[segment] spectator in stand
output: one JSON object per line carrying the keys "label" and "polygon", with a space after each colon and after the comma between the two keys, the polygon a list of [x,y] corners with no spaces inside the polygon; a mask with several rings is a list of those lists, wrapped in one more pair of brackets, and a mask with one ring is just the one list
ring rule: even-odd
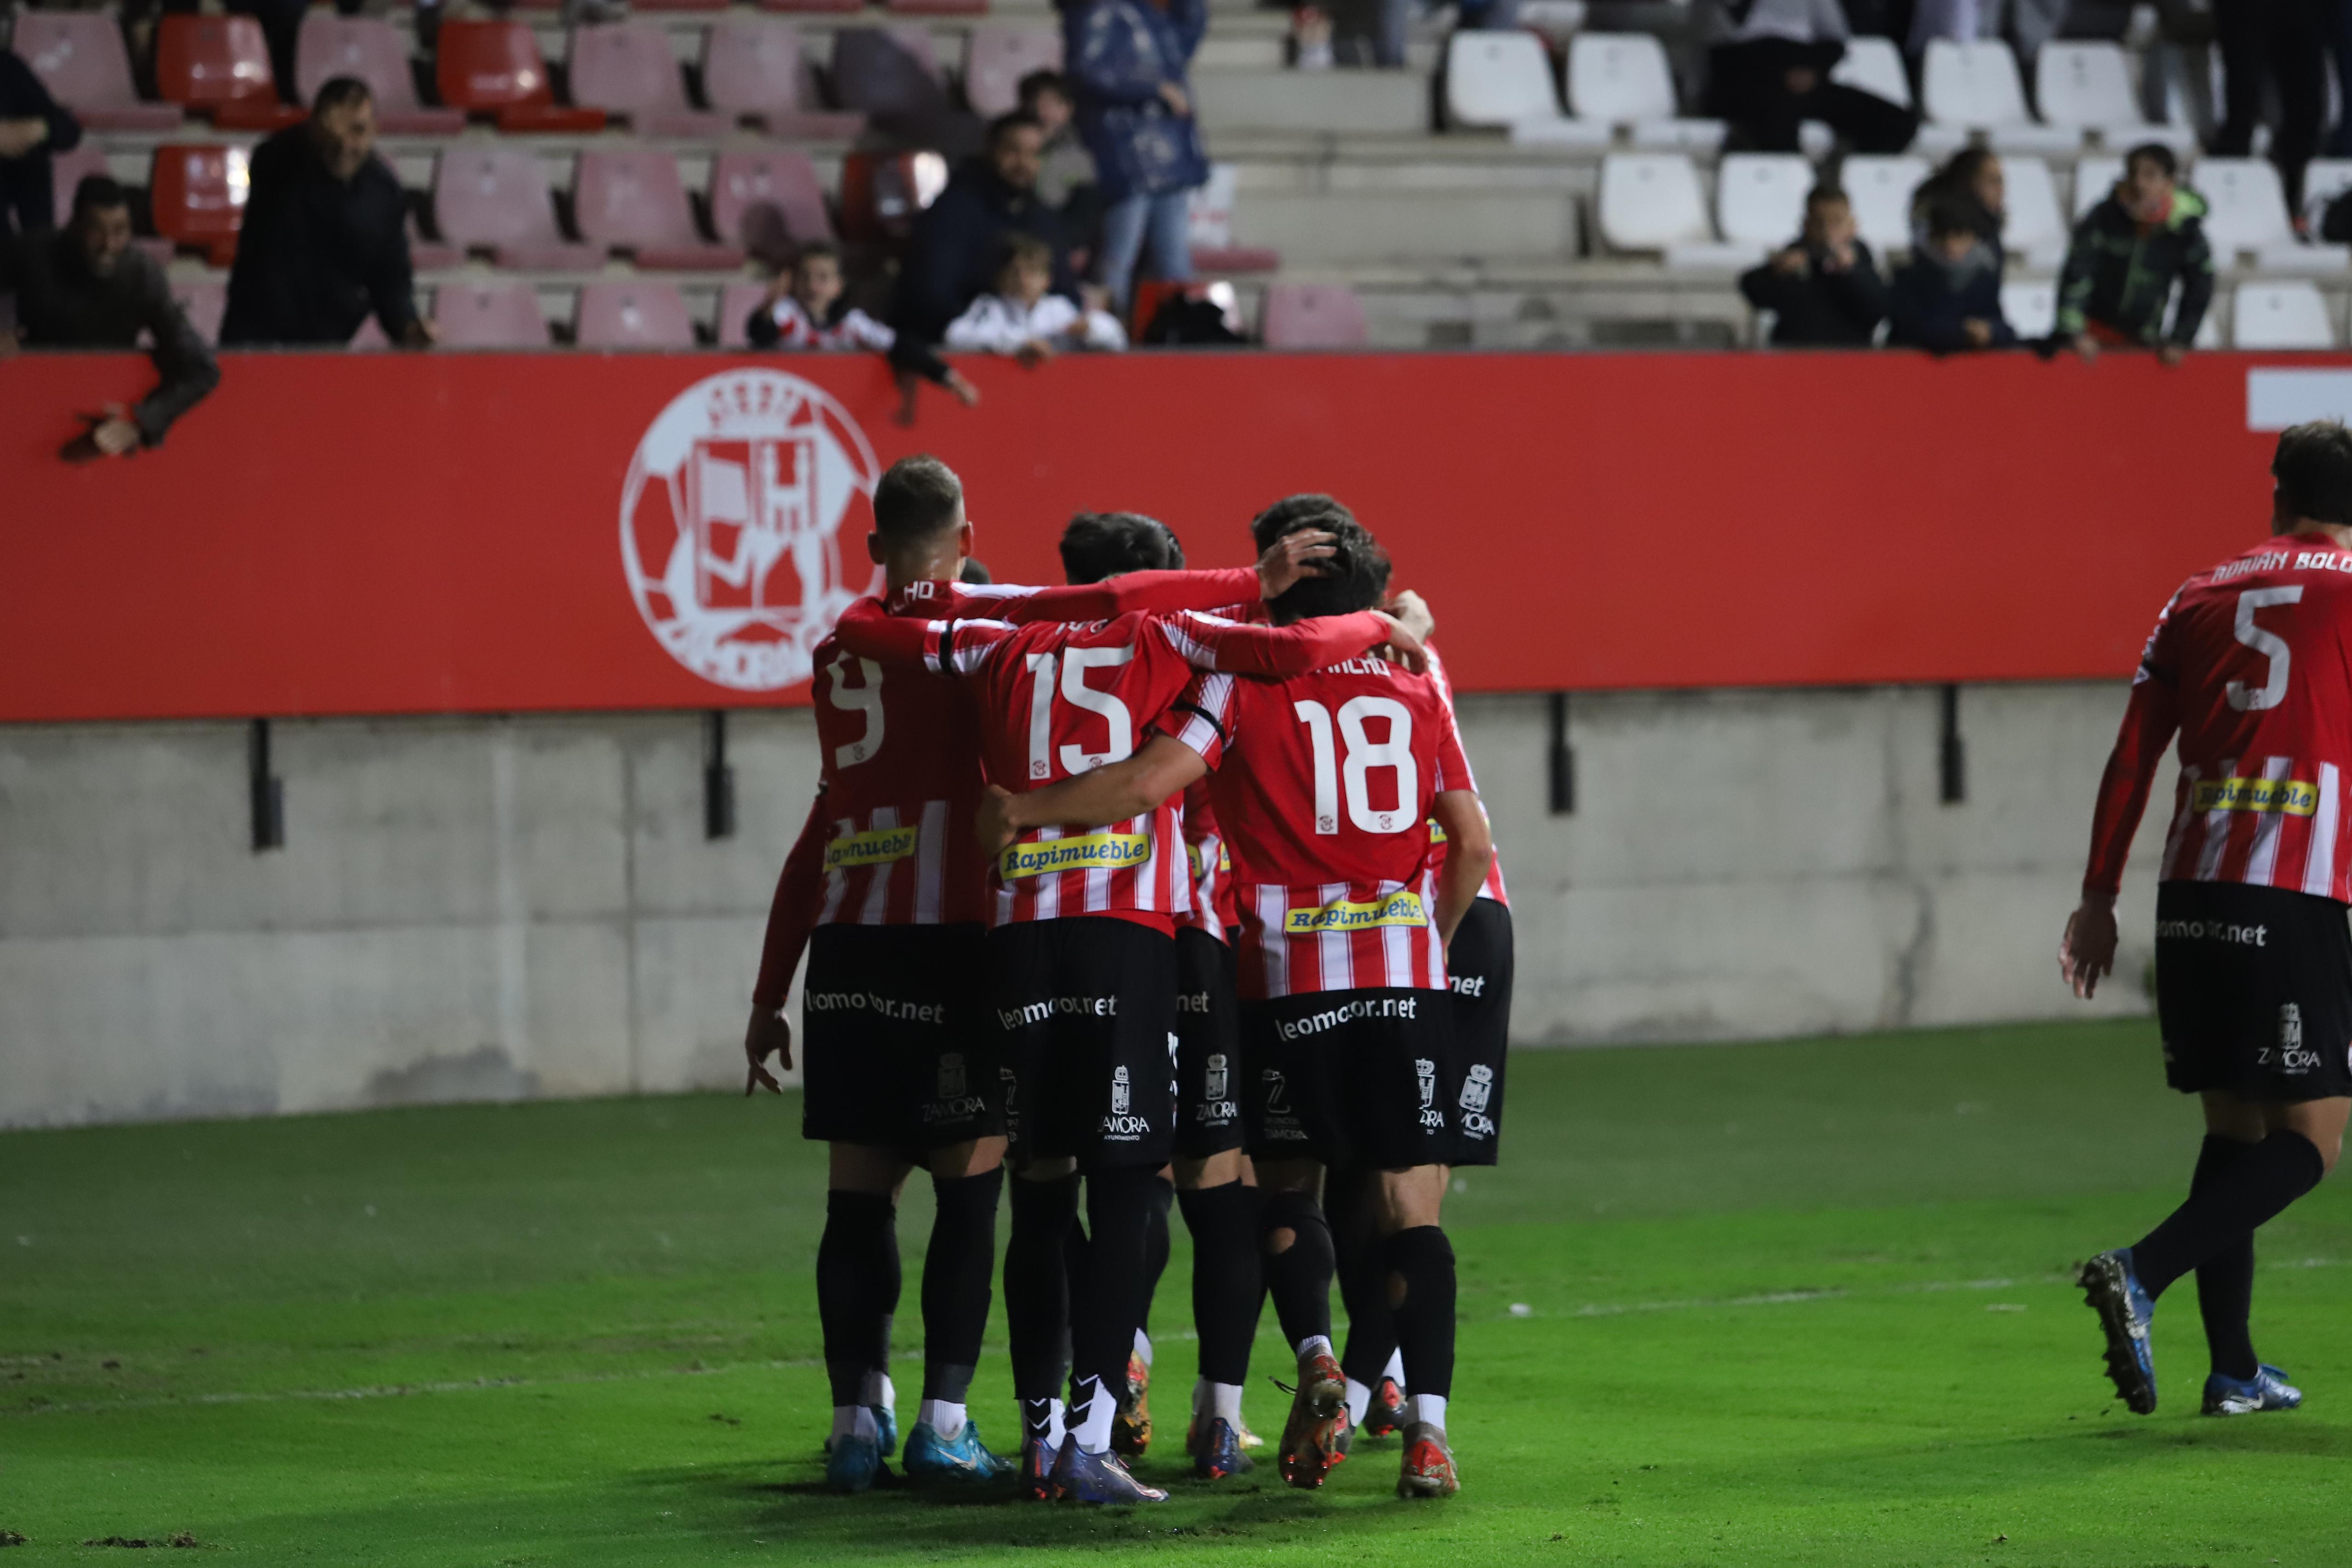
{"label": "spectator in stand", "polygon": [[902,338],[927,344],[939,342],[950,323],[992,285],[1006,235],[1025,234],[1049,247],[1055,291],[1072,292],[1060,221],[1036,193],[1044,138],[1044,129],[1034,116],[1015,110],[990,123],[984,153],[963,163],[917,224],[900,278],[891,323]]}
{"label": "spectator in stand", "polygon": [[2005,218],[2005,180],[1999,157],[1990,148],[1972,146],[1957,152],[1922,185],[1915,195],[1911,215],[1914,251],[1927,249],[1931,242],[1928,226],[1933,212],[1945,206],[1965,217],[1971,229],[1994,257],[1998,270],[2005,270],[2005,250],[2001,237]]}
{"label": "spectator in stand", "polygon": [[1830,79],[1830,72],[1843,57],[1850,28],[1838,0],[1710,0],[1701,32],[1710,41],[1708,111],[1730,123],[1730,143],[1738,150],[1800,152],[1799,127],[1807,119],[1822,120],[1854,150],[1867,153],[1895,153],[1909,144],[1917,129],[1918,118],[1912,110]]}
{"label": "spectator in stand", "polygon": [[346,345],[372,311],[392,343],[422,348],[438,334],[415,310],[405,221],[407,199],[394,173],[374,152],[374,108],[369,88],[353,78],[336,78],[320,87],[309,120],[272,135],[255,150],[249,162],[250,183],[221,333],[223,345]]}
{"label": "spectator in stand", "polygon": [[814,241],[800,246],[792,267],[775,280],[763,302],[753,309],[747,323],[747,336],[755,348],[792,350],[867,350],[886,355],[894,365],[946,387],[969,407],[979,402],[978,390],[927,345],[911,340],[901,350],[896,331],[850,304],[845,295],[839,251],[829,242]]}
{"label": "spectator in stand", "polygon": [[2207,150],[2215,156],[2250,156],[2255,127],[2263,121],[2265,99],[2274,95],[2280,111],[2270,145],[2270,157],[2280,172],[2290,213],[2301,214],[2305,167],[2317,151],[2326,107],[2327,53],[2345,0],[2215,0],[2211,19],[2221,57],[2225,93],[2223,114]]}
{"label": "spectator in stand", "polygon": [[993,293],[981,296],[947,330],[946,342],[950,350],[991,352],[1016,358],[1025,365],[1036,365],[1061,350],[1087,349],[1124,350],[1128,343],[1118,319],[1101,309],[1076,306],[1067,297],[1050,292],[1052,255],[1045,246],[1028,235],[1008,235]]}
{"label": "spectator in stand", "polygon": [[1927,242],[1895,276],[1891,298],[1891,344],[1925,349],[1939,354],[2014,346],[2018,337],[2001,312],[2000,257],[1978,230],[1978,214],[1966,201],[1948,195],[1932,204],[1927,220]]}
{"label": "spectator in stand", "polygon": [[0,236],[55,227],[52,153],[72,150],[80,141],[81,129],[75,118],[54,99],[26,62],[11,51],[0,50]]}
{"label": "spectator in stand", "polygon": [[1067,79],[1058,72],[1041,68],[1024,77],[1018,86],[1018,109],[1036,119],[1044,133],[1036,190],[1040,200],[1061,215],[1064,237],[1074,246],[1088,242],[1100,213],[1093,159],[1078,136],[1074,123],[1075,98]]}
{"label": "spectator in stand", "polygon": [[1818,185],[1808,196],[1802,233],[1797,241],[1741,277],[1740,289],[1753,308],[1777,313],[1769,340],[1772,347],[1869,347],[1887,312],[1887,292],[1867,244],[1860,239],[1849,200],[1842,189]]}
{"label": "spectator in stand", "polygon": [[1096,273],[1118,313],[1126,310],[1140,260],[1158,279],[1181,282],[1192,277],[1188,234],[1188,193],[1208,180],[1208,162],[1190,96],[1187,67],[1206,29],[1206,0],[1064,0],[1065,60],[1076,91],[1078,129],[1095,162],[1104,207],[1101,255]]}
{"label": "spectator in stand", "polygon": [[150,336],[160,382],[134,409],[110,405],[85,434],[68,444],[63,455],[70,458],[121,456],[160,444],[173,422],[212,391],[220,379],[215,358],[170,293],[162,269],[152,258],[131,246],[131,218],[127,193],[110,177],[86,176],[76,188],[69,227],[25,233],[0,248],[0,295],[14,296],[16,330],[0,332],[0,352],[13,351],[20,340],[35,348],[130,350],[143,331]]}
{"label": "spectator in stand", "polygon": [[[2070,344],[2087,361],[2103,346],[2154,347],[2164,364],[2177,364],[2192,343],[2214,292],[2214,264],[2200,222],[2206,209],[2201,198],[2177,184],[2177,160],[2168,146],[2151,142],[2133,149],[2127,156],[2125,174],[2105,199],[2077,224],[2061,276],[2053,344]],[[2169,332],[2165,330],[2164,314],[2176,282],[2182,287],[2179,308]]]}

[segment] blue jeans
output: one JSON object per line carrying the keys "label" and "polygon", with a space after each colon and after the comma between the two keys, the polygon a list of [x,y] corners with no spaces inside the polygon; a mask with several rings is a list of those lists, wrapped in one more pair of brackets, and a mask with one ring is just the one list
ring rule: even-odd
{"label": "blue jeans", "polygon": [[1131,295],[1138,263],[1149,243],[1149,264],[1152,276],[1164,280],[1189,280],[1192,275],[1188,235],[1188,191],[1178,191],[1160,194],[1132,193],[1104,210],[1100,281],[1111,294],[1114,313],[1124,319]]}

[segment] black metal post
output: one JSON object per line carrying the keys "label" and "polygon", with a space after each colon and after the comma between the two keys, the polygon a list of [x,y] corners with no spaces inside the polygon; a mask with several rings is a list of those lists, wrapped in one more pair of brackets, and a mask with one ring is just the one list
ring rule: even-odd
{"label": "black metal post", "polygon": [[250,725],[248,751],[250,824],[254,852],[284,847],[283,782],[272,774],[270,726],[267,718],[257,718]]}
{"label": "black metal post", "polygon": [[706,840],[716,841],[731,838],[735,831],[735,796],[733,774],[726,757],[727,715],[724,710],[709,710],[705,726],[704,812]]}
{"label": "black metal post", "polygon": [[1941,690],[1940,778],[1940,800],[1947,805],[1965,802],[1966,798],[1966,750],[1958,722],[1959,687],[1955,684],[1946,684]]}
{"label": "black metal post", "polygon": [[1575,755],[1568,737],[1569,695],[1565,693],[1554,693],[1549,697],[1549,802],[1550,812],[1555,815],[1572,814],[1576,809],[1576,783]]}

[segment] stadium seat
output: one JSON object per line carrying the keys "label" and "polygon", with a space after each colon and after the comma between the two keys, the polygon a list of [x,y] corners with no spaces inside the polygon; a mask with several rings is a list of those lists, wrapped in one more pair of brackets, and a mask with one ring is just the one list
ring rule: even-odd
{"label": "stadium seat", "polygon": [[721,152],[713,162],[709,193],[713,229],[719,239],[773,265],[783,265],[797,243],[836,237],[818,174],[807,155],[795,152]]}
{"label": "stadium seat", "polygon": [[705,34],[701,60],[704,95],[714,110],[736,119],[760,121],[771,135],[790,139],[853,140],[866,128],[863,114],[824,111],[813,107],[798,29],[791,23],[730,17],[718,20]]}
{"label": "stadium seat", "polygon": [[1721,145],[1727,127],[1720,120],[1679,118],[1673,78],[1662,42],[1653,35],[1580,32],[1571,40],[1568,61],[1568,102],[1576,120],[1608,125],[1630,125],[1635,145],[1711,150]]}
{"label": "stadium seat", "polygon": [[54,225],[60,229],[69,226],[74,192],[83,178],[109,173],[109,165],[105,152],[87,140],[68,152],[51,154]]}
{"label": "stadium seat", "polygon": [[602,130],[605,117],[600,109],[555,106],[548,71],[530,25],[519,20],[451,20],[442,23],[437,44],[436,81],[443,102],[464,110],[494,116],[502,131],[583,133]]}
{"label": "stadium seat", "polygon": [[417,97],[406,47],[389,22],[379,16],[340,16],[328,10],[313,9],[305,14],[298,35],[296,70],[298,91],[306,102],[313,100],[320,88],[336,77],[353,77],[366,83],[373,96],[379,131],[393,135],[453,135],[463,129],[465,117],[461,110],[423,107]]}
{"label": "stadium seat", "polygon": [[180,125],[182,115],[176,105],[142,102],[133,85],[129,58],[114,16],[98,11],[20,10],[16,18],[12,47],[59,102],[68,107],[88,130],[168,131]]}
{"label": "stadium seat", "polygon": [[163,144],[152,155],[150,186],[152,218],[158,234],[177,245],[206,248],[215,266],[226,267],[232,262],[249,183],[247,149],[234,144]]}
{"label": "stadium seat", "polygon": [[1841,171],[1841,182],[1849,197],[1860,236],[1882,256],[1891,249],[1907,249],[1912,243],[1910,212],[1915,194],[1930,172],[1927,160],[1915,154],[1887,156],[1858,155],[1845,159]]}
{"label": "stadium seat", "polygon": [[1360,348],[1369,343],[1369,331],[1362,300],[1351,287],[1338,284],[1274,284],[1267,285],[1262,307],[1261,336],[1267,348],[1321,350]]}
{"label": "stadium seat", "polygon": [[1957,146],[1970,132],[1984,131],[1998,149],[2035,152],[2066,152],[2079,148],[2081,135],[2075,129],[2037,125],[2028,114],[2015,57],[2004,42],[1982,39],[1967,42],[1940,38],[1928,42],[1922,75],[1922,99],[1926,115],[1944,135],[1930,141],[1934,147]]}
{"label": "stadium seat", "polygon": [[2191,185],[2209,205],[2202,225],[2219,266],[2229,266],[2237,252],[2294,243],[2294,235],[2277,169],[2268,160],[2247,158],[2208,158],[2200,162]]}
{"label": "stadium seat", "polygon": [[1697,172],[1687,156],[1678,152],[1610,153],[1601,163],[1597,216],[1603,241],[1614,251],[1662,251],[1677,245],[1704,244],[1712,240]]}
{"label": "stadium seat", "polygon": [[537,155],[527,148],[469,142],[444,150],[436,156],[432,204],[437,231],[446,242],[464,248],[489,250],[499,266],[525,270],[578,270],[600,266],[604,256],[601,247],[568,242],[558,229],[554,204]]}
{"label": "stadium seat", "polygon": [[640,267],[656,269],[724,270],[740,267],[744,252],[733,246],[715,245],[704,239],[696,227],[692,207],[673,155],[662,151],[590,149],[581,153],[573,187],[573,223],[583,240],[634,254]]}
{"label": "stadium seat", "polygon": [[1274,271],[1280,267],[1280,253],[1268,248],[1236,245],[1233,236],[1232,222],[1238,172],[1231,162],[1213,162],[1207,181],[1189,193],[1187,207],[1188,236],[1194,271],[1201,276]]}
{"label": "stadium seat", "polygon": [[1018,84],[1023,77],[1040,68],[1059,69],[1063,59],[1062,39],[1057,33],[1040,28],[979,24],[968,34],[963,59],[963,81],[966,102],[974,112],[987,119],[1011,111],[1018,106]]}
{"label": "stadium seat", "polygon": [[689,13],[719,11],[725,9],[729,0],[633,0],[632,11]]}
{"label": "stadium seat", "polygon": [[1805,198],[1815,180],[1811,163],[1800,154],[1725,154],[1718,166],[1716,210],[1717,228],[1726,241],[1748,246],[1779,247],[1794,241],[1803,225]]}
{"label": "stadium seat", "polygon": [[1444,101],[1448,124],[1463,127],[1507,127],[1559,120],[1563,112],[1544,40],[1531,32],[1459,30],[1447,42],[1444,84]]}
{"label": "stadium seat", "polygon": [[2316,285],[2305,279],[2243,284],[2236,289],[2231,310],[2231,342],[2240,350],[2326,350],[2337,346],[2326,299]]}
{"label": "stadium seat", "polygon": [[2310,232],[2316,236],[2321,231],[2321,223],[2326,208],[2334,199],[2352,189],[2352,159],[2317,158],[2306,165],[2305,182],[2305,214],[2309,220]]}
{"label": "stadium seat", "polygon": [[1847,41],[1845,53],[1829,75],[1832,82],[1862,90],[1908,109],[1913,102],[1908,75],[1899,49],[1892,39],[1879,37],[1853,37]]}
{"label": "stadium seat", "polygon": [[189,279],[173,281],[171,286],[172,296],[180,306],[199,336],[207,345],[217,346],[221,322],[226,311],[226,287],[224,282]]}
{"label": "stadium seat", "polygon": [[975,16],[986,15],[989,9],[987,0],[885,0],[885,9],[893,15],[913,16]]}
{"label": "stadium seat", "polygon": [[739,281],[727,284],[721,290],[715,324],[717,344],[720,349],[745,350],[751,347],[747,326],[751,312],[758,308],[766,296],[767,285],[758,281]]}
{"label": "stadium seat", "polygon": [[683,298],[674,284],[648,279],[592,281],[581,288],[575,304],[574,340],[578,347],[589,349],[692,349],[698,345],[694,326]]}
{"label": "stadium seat", "polygon": [[673,54],[667,28],[646,21],[618,21],[575,27],[571,34],[569,60],[570,93],[574,102],[625,120],[639,133],[664,137],[714,138],[731,129],[730,115],[692,110],[686,99],[680,65]]}
{"label": "stadium seat", "polygon": [[934,151],[894,153],[853,152],[845,160],[840,194],[841,228],[844,237],[857,244],[898,244],[909,238],[917,217],[943,191],[950,173],[945,159]]}
{"label": "stadium seat", "polygon": [[158,26],[155,47],[155,75],[160,96],[184,108],[209,114],[218,126],[270,131],[302,120],[302,110],[278,101],[265,37],[257,20],[248,16],[211,16],[183,14],[163,16]]}
{"label": "stadium seat", "polygon": [[2001,159],[2005,185],[2005,208],[2002,238],[2004,247],[2014,256],[2029,257],[2036,265],[2059,266],[2069,238],[2069,227],[2063,214],[2053,177],[2046,162],[2032,156],[2013,156]]}
{"label": "stadium seat", "polygon": [[2123,173],[2123,159],[2119,156],[2096,155],[2081,157],[2074,168],[2072,209],[2074,222],[2078,223],[2109,195]]}
{"label": "stadium seat", "polygon": [[463,247],[443,241],[424,239],[420,232],[415,213],[412,210],[405,220],[404,228],[410,249],[412,268],[419,272],[450,269],[461,266],[467,257]]}
{"label": "stadium seat", "polygon": [[831,66],[833,97],[841,108],[876,117],[923,118],[938,114],[947,106],[945,82],[926,26],[903,25],[888,27],[846,26],[835,33]]}
{"label": "stadium seat", "polygon": [[441,285],[435,292],[433,314],[442,349],[522,350],[546,348],[550,336],[533,287],[523,283],[453,282]]}
{"label": "stadium seat", "polygon": [[2042,46],[2035,62],[2035,97],[2042,120],[2052,125],[2100,131],[2113,140],[2146,127],[2147,120],[2134,94],[2129,63],[2122,45],[2110,41],[2052,41]]}
{"label": "stadium seat", "polygon": [[2054,329],[2057,303],[2057,286],[2053,280],[2006,282],[2001,287],[2000,298],[2003,314],[2021,339],[2032,340],[2047,338]]}
{"label": "stadium seat", "polygon": [[801,14],[845,15],[858,12],[864,8],[865,0],[759,0],[761,8],[771,11]]}

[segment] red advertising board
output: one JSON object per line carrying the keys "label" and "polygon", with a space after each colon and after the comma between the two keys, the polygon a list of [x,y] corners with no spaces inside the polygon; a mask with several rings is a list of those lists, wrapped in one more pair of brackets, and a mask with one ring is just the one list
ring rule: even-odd
{"label": "red advertising board", "polygon": [[222,386],[152,454],[76,466],[55,458],[81,411],[138,395],[152,373],[133,356],[20,357],[0,363],[0,719],[706,707],[803,701],[807,653],[839,604],[868,585],[866,492],[882,464],[930,450],[963,474],[982,557],[1002,580],[1055,580],[1055,538],[1074,509],[1139,509],[1171,524],[1198,565],[1244,562],[1249,516],[1283,493],[1326,489],[1349,501],[1433,605],[1458,685],[1493,690],[1968,681],[2122,674],[2172,586],[2264,528],[2271,434],[2249,429],[2249,355],[2202,355],[2170,371],[2143,355],[2045,363],[2023,354],[1938,361],[1907,354],[1072,356],[1031,371],[999,361],[971,366],[985,400],[969,412],[928,391],[919,423],[901,429],[887,370],[868,356],[229,355]]}

